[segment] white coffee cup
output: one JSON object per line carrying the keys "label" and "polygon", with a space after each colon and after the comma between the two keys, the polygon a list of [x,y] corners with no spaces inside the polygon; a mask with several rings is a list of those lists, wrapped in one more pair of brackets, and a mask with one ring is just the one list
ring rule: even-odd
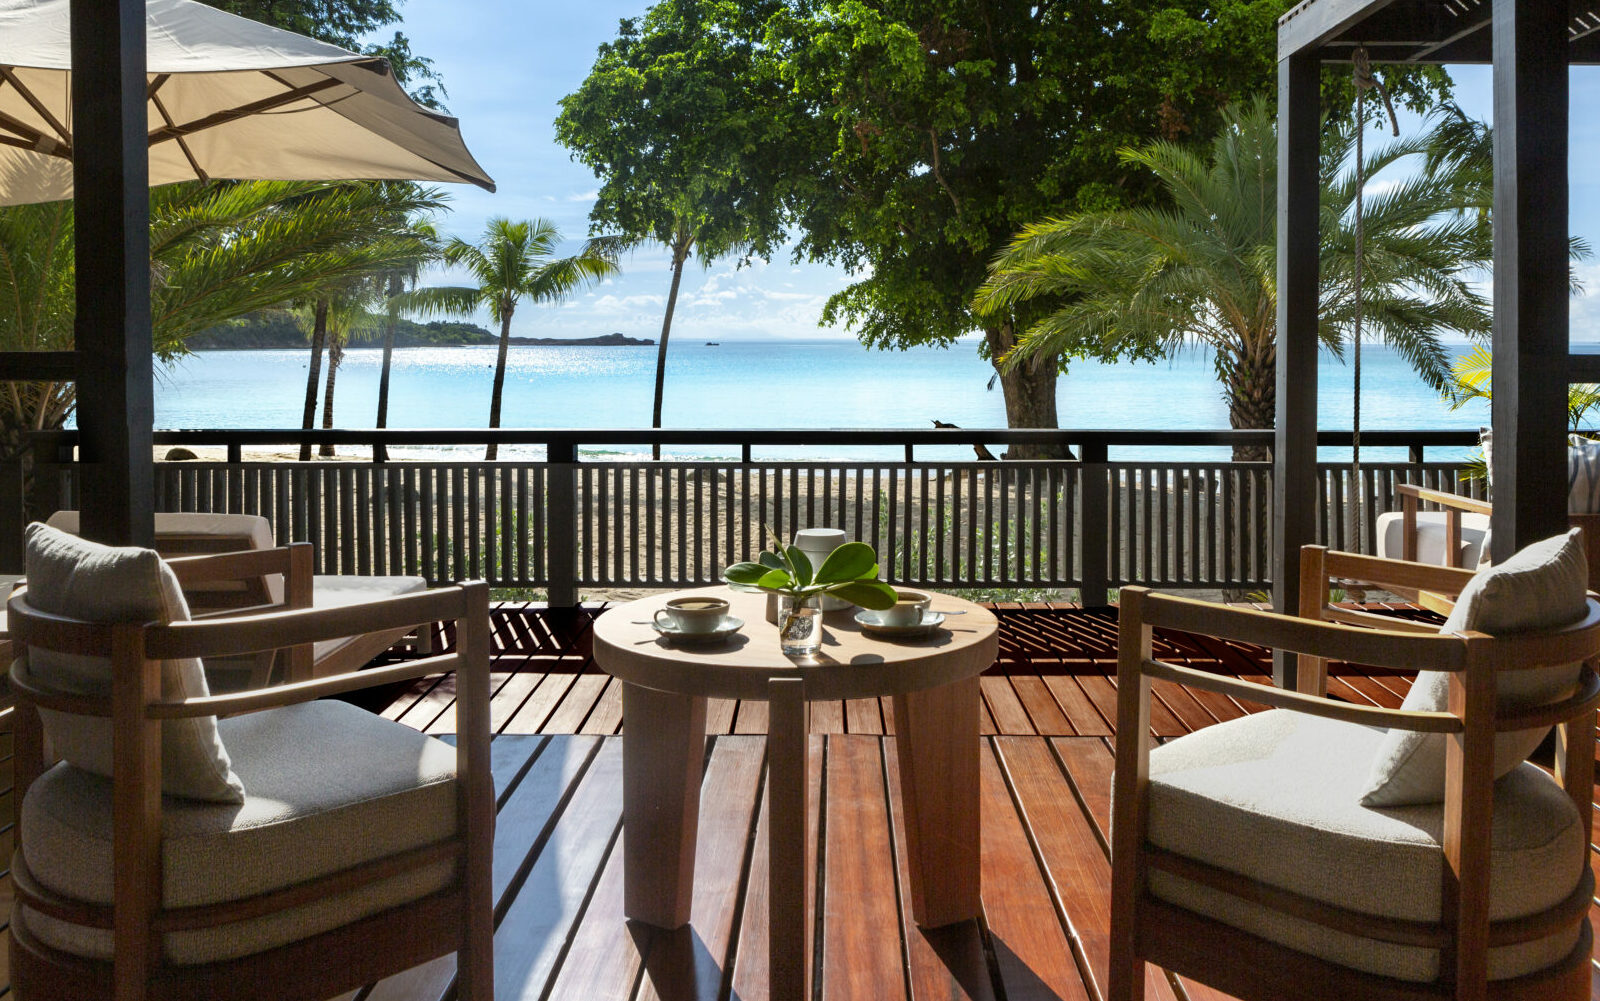
{"label": "white coffee cup", "polygon": [[687,634],[706,634],[718,630],[730,607],[727,600],[709,596],[687,596],[669,600],[664,607],[655,611],[654,620],[659,629]]}
{"label": "white coffee cup", "polygon": [[877,612],[881,625],[892,627],[907,627],[920,625],[931,602],[932,596],[928,593],[905,589],[896,589],[898,599],[895,605]]}

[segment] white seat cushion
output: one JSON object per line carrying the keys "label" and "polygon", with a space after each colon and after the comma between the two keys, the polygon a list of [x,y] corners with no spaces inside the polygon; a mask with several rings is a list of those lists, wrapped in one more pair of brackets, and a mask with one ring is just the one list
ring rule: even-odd
{"label": "white seat cushion", "polygon": [[[242,805],[228,806],[168,798],[163,805],[164,902],[168,908],[209,904],[276,890],[373,859],[437,842],[455,833],[455,750],[446,744],[342,702],[322,701],[222,720],[220,725],[249,793]],[[106,779],[59,764],[32,785],[22,807],[23,852],[34,877],[47,888],[93,903],[111,903],[113,891],[111,785]],[[452,880],[453,864],[447,862],[275,915],[214,929],[167,934],[166,949],[173,963],[190,964],[249,955],[325,931],[438,890]],[[43,943],[67,952],[99,959],[111,957],[111,934],[24,911],[24,922]]]}
{"label": "white seat cushion", "polygon": [[[1417,562],[1433,565],[1446,565],[1445,554],[1446,532],[1445,513],[1441,511],[1420,511],[1417,516]],[[1461,567],[1475,569],[1488,554],[1490,516],[1464,511],[1461,515]],[[1403,513],[1387,512],[1377,516],[1376,527],[1377,556],[1385,558],[1403,559]]]}
{"label": "white seat cushion", "polygon": [[[1373,809],[1358,802],[1383,731],[1276,709],[1207,727],[1151,751],[1148,840],[1158,847],[1327,903],[1368,914],[1415,921],[1440,920],[1443,812],[1441,804]],[[1533,765],[1524,763],[1494,785],[1490,918],[1498,920],[1540,912],[1568,897],[1582,877],[1587,847],[1578,813],[1560,787]],[[1152,895],[1290,948],[1363,971],[1413,981],[1434,980],[1438,962],[1436,950],[1383,943],[1325,929],[1153,869],[1148,882]],[[1543,969],[1565,957],[1576,944],[1576,929],[1540,940],[1490,951],[1490,977],[1504,979]]]}
{"label": "white seat cushion", "polygon": [[[190,613],[175,574],[152,549],[107,547],[35,522],[26,528],[26,565],[29,603],[42,612],[98,623],[184,622]],[[232,803],[242,802],[245,793],[218,732],[214,716],[169,720],[162,724],[162,789],[169,794]],[[84,769],[106,776],[113,774],[111,721],[42,709],[40,716],[54,754]],[[67,654],[35,646],[27,651],[28,666],[40,683],[53,690],[84,695],[110,696],[113,669],[110,658]],[[196,658],[160,662],[161,693],[164,700],[177,701],[209,695],[202,664]]]}
{"label": "white seat cushion", "polygon": [[[201,547],[204,551],[257,550],[274,548],[275,543],[270,522],[264,516],[240,513],[158,512],[154,516],[155,542],[157,550],[169,556],[194,554],[192,548],[175,544],[177,539],[215,540],[214,545]],[[60,510],[51,515],[46,524],[65,532],[79,535],[80,515],[77,510]],[[283,574],[268,574],[264,579],[268,599],[274,603],[283,601]],[[216,584],[201,588],[202,592],[235,590],[238,585]]]}
{"label": "white seat cushion", "polygon": [[[427,590],[425,578],[412,576],[315,575],[312,586],[313,608],[320,609],[341,607]],[[352,636],[316,643],[314,649],[314,659],[321,661],[360,637]]]}

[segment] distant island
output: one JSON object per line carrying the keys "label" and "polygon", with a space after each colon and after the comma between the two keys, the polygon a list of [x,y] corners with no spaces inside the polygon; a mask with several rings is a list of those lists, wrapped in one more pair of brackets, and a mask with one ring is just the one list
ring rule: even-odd
{"label": "distant island", "polygon": [[508,343],[514,346],[652,346],[656,343],[654,339],[629,337],[619,332],[615,332],[610,334],[584,338],[564,338],[510,337]]}
{"label": "distant island", "polygon": [[[186,343],[190,350],[226,350],[305,348],[309,342],[308,336],[292,315],[283,311],[266,311],[252,314],[190,335]],[[395,347],[429,347],[497,344],[498,336],[480,325],[461,321],[435,321],[424,323],[402,318],[396,323]],[[520,346],[652,346],[654,339],[633,338],[617,333],[581,338],[511,337],[508,343]],[[381,333],[369,339],[351,342],[349,349],[378,348],[382,345]]]}

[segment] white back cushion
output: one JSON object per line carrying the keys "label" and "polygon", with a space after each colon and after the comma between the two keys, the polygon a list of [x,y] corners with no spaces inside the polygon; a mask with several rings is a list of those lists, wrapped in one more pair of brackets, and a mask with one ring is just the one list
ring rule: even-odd
{"label": "white back cushion", "polygon": [[[176,576],[152,549],[107,547],[37,523],[28,526],[26,537],[26,571],[29,602],[41,611],[93,622],[177,622],[189,619],[189,612]],[[168,720],[162,724],[163,792],[173,795],[230,803],[243,803],[245,793],[219,737],[215,717]],[[112,733],[110,720],[45,711],[40,714],[51,747],[58,756],[83,770],[112,776]],[[112,665],[109,658],[87,657],[31,648],[28,652],[29,668],[41,683],[60,691],[105,696],[111,691]],[[162,694],[166,700],[178,700],[209,694],[199,659],[161,662]]]}
{"label": "white back cushion", "polygon": [[[1442,634],[1477,631],[1494,635],[1559,628],[1581,619],[1586,612],[1587,565],[1579,529],[1527,546],[1501,565],[1479,572],[1461,593],[1454,610],[1441,629]],[[1367,806],[1398,806],[1442,801],[1444,791],[1446,735],[1390,730],[1373,761],[1370,783],[1360,802]],[[1497,678],[1497,697],[1500,707],[1525,707],[1555,702],[1574,693],[1582,664],[1574,663],[1524,670],[1502,671]],[[1421,671],[1401,707],[1408,710],[1443,711],[1448,707],[1449,674],[1444,672]],[[1538,746],[1548,728],[1497,734],[1494,767],[1497,778],[1512,770]]]}

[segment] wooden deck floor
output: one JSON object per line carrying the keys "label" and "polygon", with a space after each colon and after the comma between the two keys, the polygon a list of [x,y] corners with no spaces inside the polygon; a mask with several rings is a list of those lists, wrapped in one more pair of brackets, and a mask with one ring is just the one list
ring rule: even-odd
{"label": "wooden deck floor", "polygon": [[[1002,608],[1002,661],[984,679],[982,758],[984,912],[981,920],[929,933],[916,928],[908,916],[891,717],[876,700],[821,705],[813,715],[812,832],[817,842],[816,989],[822,1001],[955,1001],[1098,1001],[1105,981],[1109,872],[1107,844],[1115,688],[1108,674],[1115,640],[1114,618],[1105,612]],[[759,1001],[766,998],[765,704],[727,702],[712,707],[692,925],[671,935],[624,922],[621,911],[621,692],[587,660],[587,613],[556,622],[512,605],[497,608],[493,760],[500,807],[495,846],[497,998],[501,1001]],[[1259,708],[1219,696],[1158,683],[1151,730],[1163,740]],[[448,735],[453,729],[453,678],[428,679],[394,696],[381,712],[421,730]],[[344,997],[338,1001],[442,1001],[452,996],[454,959],[447,957]],[[1179,637],[1161,655],[1266,681],[1258,650],[1198,646]],[[1364,704],[1397,705],[1407,686],[1404,678],[1343,673],[1331,683],[1334,694]],[[1149,996],[1170,1001],[1218,1001],[1226,996],[1157,971],[1149,980]]]}

